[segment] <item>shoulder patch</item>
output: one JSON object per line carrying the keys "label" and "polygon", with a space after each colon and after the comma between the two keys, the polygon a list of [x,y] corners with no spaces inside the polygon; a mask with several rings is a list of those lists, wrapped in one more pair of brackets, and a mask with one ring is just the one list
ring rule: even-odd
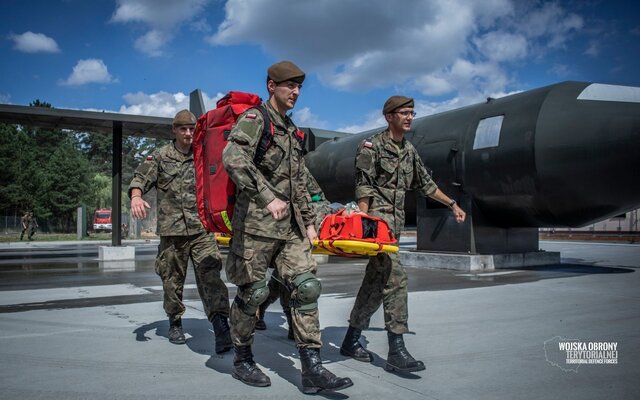
{"label": "shoulder patch", "polygon": [[153,160],[153,156],[152,155],[148,155],[146,158],[147,161]]}
{"label": "shoulder patch", "polygon": [[366,140],[362,142],[362,147],[367,148],[371,148],[373,147],[373,143],[370,141]]}
{"label": "shoulder patch", "polygon": [[246,118],[251,119],[256,119],[257,115],[254,113],[247,113],[245,116]]}

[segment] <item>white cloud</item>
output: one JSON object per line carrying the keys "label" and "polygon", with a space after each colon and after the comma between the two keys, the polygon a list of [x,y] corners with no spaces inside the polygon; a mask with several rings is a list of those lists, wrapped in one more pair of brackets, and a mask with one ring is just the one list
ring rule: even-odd
{"label": "white cloud", "polygon": [[[457,99],[483,98],[492,93],[503,93],[512,81],[504,64],[524,61],[533,55],[542,56],[550,49],[563,47],[584,26],[584,19],[553,2],[502,0],[475,1],[471,0],[408,0],[400,4],[386,0],[369,0],[365,6],[361,0],[317,0],[313,1],[273,0],[250,2],[243,0],[227,0],[225,7],[225,19],[207,40],[213,45],[255,44],[276,58],[293,60],[306,71],[317,75],[324,84],[341,90],[365,91],[377,88],[416,89],[426,95],[441,95],[454,93]],[[273,29],[273,19],[284,22]]]}
{"label": "white cloud", "polygon": [[0,103],[6,104],[10,104],[10,101],[11,95],[7,93],[0,93]]}
{"label": "white cloud", "polygon": [[524,58],[528,52],[527,45],[527,40],[523,35],[506,32],[488,32],[488,33],[474,39],[474,43],[483,56],[491,60],[498,62],[518,60]]}
{"label": "white cloud", "polygon": [[316,115],[312,113],[309,107],[305,107],[301,109],[293,111],[293,119],[297,126],[304,127],[326,128],[329,124],[327,122],[322,120]]}
{"label": "white cloud", "polygon": [[[130,93],[125,94],[123,97],[127,105],[121,105],[119,113],[165,117],[172,117],[179,111],[183,109],[189,109],[189,96],[181,92],[171,93],[163,91],[151,94],[147,94],[142,92]],[[213,98],[209,97],[206,93],[202,92],[206,110],[214,109],[217,101],[225,95],[222,93],[217,93]]]}
{"label": "white cloud", "polygon": [[589,44],[588,48],[585,50],[585,54],[595,58],[599,56],[601,49],[601,44],[600,42],[596,40],[592,40]]}
{"label": "white cloud", "polygon": [[65,80],[59,82],[61,85],[76,86],[92,83],[113,83],[118,81],[110,75],[107,67],[101,59],[87,59],[83,60],[79,60],[73,68],[71,75]]}
{"label": "white cloud", "polygon": [[144,35],[135,40],[134,47],[138,50],[148,55],[153,57],[157,57],[163,55],[163,48],[166,42],[170,39],[170,35],[166,32],[161,31],[153,29],[149,31]]}
{"label": "white cloud", "polygon": [[[190,21],[196,16],[200,15],[209,0],[183,0],[179,1],[169,0],[117,0],[117,7],[111,19],[115,23],[133,23],[146,25],[149,30],[135,41],[135,48],[149,56],[156,57],[164,54],[164,48],[173,38],[177,30],[185,23]],[[204,29],[203,21],[196,21],[196,29]]]}
{"label": "white cloud", "polygon": [[558,3],[553,2],[543,3],[542,7],[535,9],[522,8],[522,19],[512,21],[519,31],[523,32],[528,38],[544,40],[547,46],[551,48],[559,48],[564,46],[566,42],[570,37],[572,33],[583,28],[584,24],[583,18],[573,13],[569,13],[560,7]]}
{"label": "white cloud", "polygon": [[59,46],[55,40],[41,33],[36,33],[29,31],[22,34],[10,34],[9,38],[14,41],[14,49],[27,53],[36,53],[40,52],[49,53],[56,53],[60,52]]}
{"label": "white cloud", "polygon": [[387,125],[386,121],[380,110],[376,110],[368,113],[366,115],[363,122],[359,124],[354,124],[340,127],[336,130],[340,132],[355,133],[363,132],[369,130],[376,128],[382,127]]}

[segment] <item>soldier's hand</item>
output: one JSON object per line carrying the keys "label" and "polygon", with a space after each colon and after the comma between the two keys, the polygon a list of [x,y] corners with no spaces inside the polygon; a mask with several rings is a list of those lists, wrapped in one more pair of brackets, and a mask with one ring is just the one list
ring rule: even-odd
{"label": "soldier's hand", "polygon": [[285,217],[288,213],[289,206],[289,202],[286,202],[276,198],[267,205],[267,209],[275,220],[279,220]]}
{"label": "soldier's hand", "polygon": [[456,220],[456,222],[460,223],[464,222],[464,221],[466,217],[466,213],[456,204],[452,207],[452,211]]}
{"label": "soldier's hand", "polygon": [[318,236],[314,225],[313,224],[306,226],[306,233],[311,243],[315,243],[313,242],[318,239]]}
{"label": "soldier's hand", "polygon": [[147,214],[146,209],[150,209],[150,205],[139,196],[134,196],[131,200],[131,206],[130,208],[133,216],[137,219],[142,219],[146,218]]}

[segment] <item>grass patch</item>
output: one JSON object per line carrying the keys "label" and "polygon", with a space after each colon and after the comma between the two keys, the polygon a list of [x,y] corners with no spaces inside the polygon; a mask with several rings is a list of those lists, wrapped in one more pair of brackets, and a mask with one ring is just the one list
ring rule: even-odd
{"label": "grass patch", "polygon": [[[33,237],[33,241],[77,241],[77,233],[67,233],[69,234],[61,233],[41,233],[37,232]],[[94,233],[87,237],[81,240],[88,241],[111,240],[111,233]],[[20,242],[20,233],[13,233],[9,234],[0,235],[0,242]],[[23,241],[28,241],[25,234]]]}

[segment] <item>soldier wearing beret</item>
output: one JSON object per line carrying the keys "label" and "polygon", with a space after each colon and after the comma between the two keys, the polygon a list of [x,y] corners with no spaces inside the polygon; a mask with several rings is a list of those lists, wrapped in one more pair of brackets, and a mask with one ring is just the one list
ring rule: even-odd
{"label": "soldier wearing beret", "polygon": [[231,350],[232,346],[228,322],[229,310],[228,289],[220,277],[222,265],[221,257],[215,238],[205,230],[199,218],[196,202],[195,175],[192,142],[196,124],[196,117],[186,109],[178,112],[174,118],[172,128],[175,139],[169,144],[154,151],[136,170],[128,190],[131,201],[131,211],[134,218],[145,219],[150,204],[143,200],[142,195],[155,187],[157,191],[158,214],[157,229],[160,240],[155,266],[156,271],[162,280],[164,293],[164,309],[169,319],[169,327],[168,337],[171,343],[182,344],[186,342],[181,319],[185,311],[183,300],[183,292],[189,258],[194,266],[197,286],[207,317],[212,324],[215,335],[215,352],[221,353]]}
{"label": "soldier wearing beret", "polygon": [[[311,199],[306,184],[302,142],[298,138],[301,134],[287,114],[296,104],[305,76],[304,72],[292,62],[283,61],[268,67],[267,86],[269,99],[260,106],[264,110],[250,109],[240,116],[229,137],[229,142],[223,153],[223,164],[236,185],[236,201],[232,220],[233,234],[226,266],[226,274],[229,280],[238,286],[237,294],[232,304],[230,317],[235,357],[231,375],[245,384],[262,387],[270,385],[270,380],[254,362],[252,350],[259,307],[270,296],[266,275],[269,265],[274,265],[283,282],[290,290],[292,327],[302,366],[302,385],[304,394],[327,390],[340,390],[352,385],[350,378],[338,378],[323,367],[319,351],[322,345],[320,334],[318,304],[321,286],[314,273],[316,265],[311,255],[312,241],[318,237],[314,225],[314,215],[309,205]],[[272,128],[271,143],[259,160],[254,155],[261,144],[264,121],[263,112],[269,117]]]}
{"label": "soldier wearing beret", "polygon": [[[384,104],[383,113],[388,124],[387,129],[364,140],[358,148],[356,156],[356,196],[360,210],[370,215],[384,219],[399,240],[404,224],[404,205],[406,190],[413,189],[422,196],[429,197],[448,206],[459,224],[465,220],[465,213],[456,203],[439,189],[427,171],[415,148],[403,136],[410,130],[414,115],[414,99],[402,96],[392,96]],[[370,257],[362,283],[351,312],[348,329],[340,349],[341,354],[365,362],[372,362],[373,357],[359,342],[361,331],[369,327],[370,318],[382,304],[389,345],[389,351],[385,369],[389,371],[412,372],[426,369],[423,362],[415,360],[405,348],[403,334],[408,332],[407,275],[396,253],[381,253],[376,256]]]}

